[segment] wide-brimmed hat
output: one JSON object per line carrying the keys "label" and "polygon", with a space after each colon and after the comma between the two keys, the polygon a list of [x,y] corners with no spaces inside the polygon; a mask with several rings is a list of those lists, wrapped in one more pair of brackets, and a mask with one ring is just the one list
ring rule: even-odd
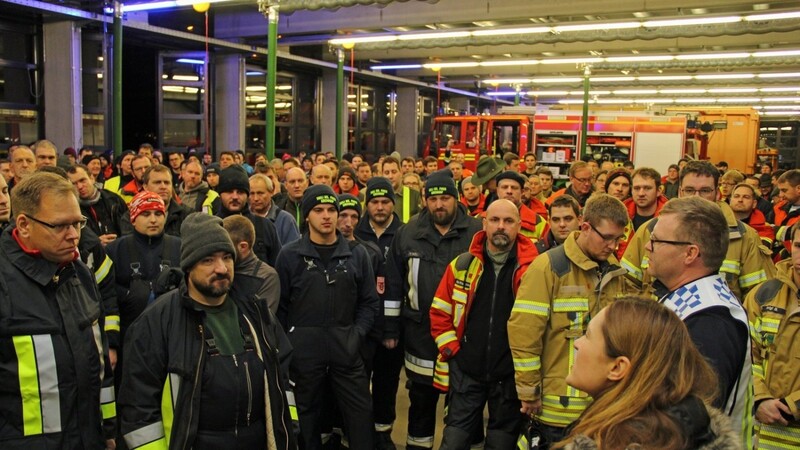
{"label": "wide-brimmed hat", "polygon": [[486,157],[479,161],[474,175],[472,177],[472,183],[477,186],[483,185],[494,178],[504,170],[506,164],[502,159],[495,157]]}

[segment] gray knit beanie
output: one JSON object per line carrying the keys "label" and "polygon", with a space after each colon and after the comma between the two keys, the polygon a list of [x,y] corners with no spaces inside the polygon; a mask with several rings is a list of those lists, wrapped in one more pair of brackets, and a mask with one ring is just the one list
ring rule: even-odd
{"label": "gray knit beanie", "polygon": [[195,212],[186,217],[181,226],[181,259],[180,266],[185,274],[199,261],[203,258],[219,251],[224,251],[230,253],[236,258],[236,251],[227,231],[223,227],[223,222],[221,218],[201,212]]}

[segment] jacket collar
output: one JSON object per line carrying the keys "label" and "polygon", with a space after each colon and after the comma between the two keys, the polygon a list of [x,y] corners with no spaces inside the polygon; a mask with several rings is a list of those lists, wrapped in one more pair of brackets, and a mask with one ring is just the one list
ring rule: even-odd
{"label": "jacket collar", "polygon": [[[517,265],[523,267],[531,263],[538,253],[534,243],[527,237],[519,233],[517,236],[515,244]],[[484,262],[484,249],[487,238],[486,232],[483,229],[475,234],[470,245],[469,253]]]}
{"label": "jacket collar", "polygon": [[10,262],[18,269],[26,274],[40,285],[45,286],[52,281],[54,277],[59,271],[61,267],[56,263],[44,259],[39,251],[24,248],[23,244],[16,239],[16,227],[5,229],[0,240],[0,245],[3,251],[8,257]]}
{"label": "jacket collar", "polygon": [[416,220],[417,226],[414,235],[414,239],[423,239],[436,245],[442,238],[450,238],[462,234],[465,229],[469,228],[471,221],[476,220],[467,214],[467,208],[459,202],[456,202],[457,209],[455,218],[449,230],[445,235],[441,235],[434,225],[432,216],[427,208],[423,208],[417,216]]}
{"label": "jacket collar", "polygon": [[[359,221],[356,226],[356,230],[360,232],[374,236],[375,234],[370,223],[369,218],[366,213]],[[383,235],[387,235],[391,236],[395,234],[396,230],[402,225],[402,222],[398,215],[394,212],[392,212],[392,221],[389,226],[384,231]]]}
{"label": "jacket collar", "polygon": [[[305,232],[299,240],[298,253],[302,256],[315,258],[319,258],[319,254],[314,246],[315,244],[311,242],[309,233]],[[344,258],[352,255],[348,241],[342,237],[342,235],[337,231],[337,235],[336,248],[331,258]]]}

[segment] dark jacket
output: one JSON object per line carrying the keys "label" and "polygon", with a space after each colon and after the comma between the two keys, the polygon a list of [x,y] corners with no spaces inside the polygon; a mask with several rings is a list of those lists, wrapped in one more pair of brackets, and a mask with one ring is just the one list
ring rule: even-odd
{"label": "dark jacket", "polygon": [[288,195],[281,198],[273,197],[273,203],[277,205],[281,209],[285,211],[291,215],[294,219],[299,229],[303,229],[303,225],[305,222],[305,218],[303,214],[300,206],[300,202],[296,202],[291,199]]}
{"label": "dark jacket", "polygon": [[282,249],[275,267],[278,273],[281,285],[281,298],[278,311],[278,318],[285,329],[290,330],[294,327],[354,327],[362,339],[372,328],[380,306],[375,286],[375,280],[367,250],[362,246],[355,243],[351,244],[338,234],[337,244],[329,263],[325,266],[306,232],[301,238],[289,244]]}
{"label": "dark jacket", "polygon": [[458,203],[455,219],[446,235],[441,235],[434,225],[432,216],[426,208],[398,230],[392,243],[387,260],[388,299],[402,302],[401,316],[404,329],[407,374],[412,381],[430,385],[433,383],[433,368],[439,351],[430,333],[430,321],[429,310],[436,290],[448,264],[460,254],[468,251],[473,235],[482,229],[481,221],[468,215],[466,207]]}
{"label": "dark jacket", "polygon": [[[204,313],[189,296],[184,282],[180,287],[163,295],[140,316],[131,328],[125,342],[126,360],[123,370],[123,381],[119,396],[120,414],[120,429],[130,449],[134,449],[148,443],[169,440],[169,449],[190,449],[197,434],[202,385],[198,381],[202,375],[209,346],[203,338]],[[266,369],[265,378],[269,394],[274,432],[279,449],[295,449],[296,445],[290,412],[290,403],[287,399],[288,371],[291,349],[286,336],[263,300],[253,297],[246,299],[231,292],[225,301],[235,301],[241,315],[250,323],[260,358],[264,361]],[[173,399],[162,403],[162,396]],[[169,437],[164,436],[169,429]]]}
{"label": "dark jacket", "polygon": [[382,303],[381,310],[375,325],[375,333],[381,333],[382,339],[400,339],[400,318],[401,302],[396,299],[388,299],[386,289],[387,257],[392,242],[397,231],[403,223],[394,212],[392,222],[379,238],[377,237],[371,226],[367,215],[361,218],[354,231],[355,238],[375,244],[380,253],[380,267],[374,267],[376,278],[377,291]]}
{"label": "dark jacket", "polygon": [[129,218],[129,210],[123,199],[117,194],[104,189],[98,189],[99,195],[95,201],[80,199],[79,201],[82,214],[88,219],[87,226],[98,236],[106,234],[115,234],[119,237],[123,232],[122,224],[124,216]]}
{"label": "dark jacket", "polygon": [[257,216],[249,212],[249,207],[246,203],[242,208],[242,212],[234,212],[226,209],[220,202],[219,209],[217,216],[223,218],[233,215],[239,214],[250,220],[255,229],[255,241],[252,250],[258,259],[274,267],[279,252],[281,247],[274,224],[268,219]]}
{"label": "dark jacket", "polygon": [[81,260],[94,275],[102,299],[105,318],[104,328],[107,336],[109,348],[117,349],[121,346],[118,302],[115,284],[115,269],[113,265],[113,261],[108,255],[98,237],[91,229],[85,228],[81,232],[78,248]]}
{"label": "dark jacket", "polygon": [[[4,450],[23,449],[105,449],[105,437],[112,437],[113,422],[105,434],[101,425],[104,419],[114,419],[113,379],[108,358],[101,298],[92,274],[80,260],[60,265],[43,259],[38,252],[24,250],[13,236],[16,228],[8,228],[0,236],[0,445]],[[106,418],[101,411],[103,400],[106,404]]]}
{"label": "dark jacket", "polygon": [[165,267],[178,267],[180,263],[180,255],[181,239],[164,234],[156,237],[148,237],[134,231],[134,233],[119,238],[109,244],[106,249],[115,266],[115,281],[117,301],[119,306],[120,324],[121,335],[124,340],[126,331],[135,320],[145,309],[151,301],[152,284]]}

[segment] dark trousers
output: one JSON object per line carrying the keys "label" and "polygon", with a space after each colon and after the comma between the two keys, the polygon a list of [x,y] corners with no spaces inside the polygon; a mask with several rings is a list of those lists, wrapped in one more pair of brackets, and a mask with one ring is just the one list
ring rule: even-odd
{"label": "dark trousers", "polygon": [[311,341],[293,336],[294,350],[291,371],[292,378],[295,383],[294,391],[300,425],[300,448],[307,450],[319,450],[323,448],[320,436],[322,431],[322,415],[326,410],[324,406],[324,391],[330,386],[342,416],[344,427],[352,450],[373,450],[373,422],[370,399],[369,384],[361,357],[356,351],[352,354],[343,354],[337,345],[326,346],[324,341]]}
{"label": "dark trousers", "polygon": [[487,382],[478,380],[462,372],[456,363],[450,361],[450,389],[448,395],[448,406],[441,450],[468,450],[473,440],[476,428],[482,430],[484,408],[488,401],[489,417],[486,435],[485,449],[490,450],[495,449],[500,450],[514,448],[519,435],[524,417],[519,413],[520,403],[517,397],[513,373],[501,381]]}
{"label": "dark trousers", "polygon": [[560,427],[555,427],[543,424],[541,424],[540,429],[542,433],[546,443],[544,446],[540,446],[540,450],[547,450],[553,446],[556,443],[564,439],[566,435],[566,428]]}
{"label": "dark trousers", "polygon": [[375,426],[378,431],[390,431],[396,416],[396,400],[399,383],[400,375],[404,362],[404,354],[401,344],[391,350],[378,343],[373,359],[372,378],[372,402]]}
{"label": "dark trousers", "polygon": [[407,385],[410,403],[408,417],[407,448],[433,448],[436,421],[436,410],[439,397],[443,392],[430,385],[408,381]]}

